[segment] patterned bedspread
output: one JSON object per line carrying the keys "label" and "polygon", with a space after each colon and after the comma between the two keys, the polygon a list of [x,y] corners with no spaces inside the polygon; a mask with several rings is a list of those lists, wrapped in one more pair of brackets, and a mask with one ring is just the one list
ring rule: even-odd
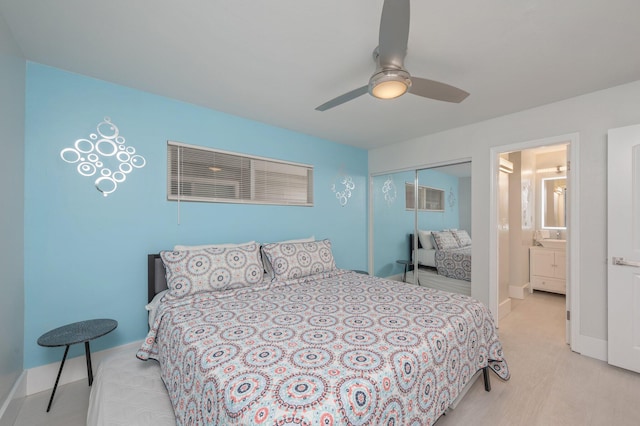
{"label": "patterned bedspread", "polygon": [[381,425],[429,425],[434,423],[456,397],[475,372],[488,365],[504,380],[510,377],[490,312],[482,304],[469,297],[354,273],[350,271],[339,270],[292,281],[266,284],[258,287],[214,293],[203,293],[162,304],[155,322],[137,356],[141,359],[155,358],[160,362],[163,378],[170,396],[178,425],[312,425]]}
{"label": "patterned bedspread", "polygon": [[461,280],[471,281],[471,246],[466,246],[466,247],[443,250],[436,250],[435,257],[436,267],[439,275]]}

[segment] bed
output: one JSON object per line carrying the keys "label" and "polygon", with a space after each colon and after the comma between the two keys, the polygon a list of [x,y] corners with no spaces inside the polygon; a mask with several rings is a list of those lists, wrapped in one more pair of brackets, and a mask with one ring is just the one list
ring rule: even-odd
{"label": "bed", "polygon": [[[420,265],[435,269],[439,275],[458,280],[471,281],[471,252],[472,250],[471,239],[466,231],[462,230],[428,231],[418,230],[418,248],[416,257]],[[413,240],[413,234],[409,234],[409,248],[411,254],[414,251]]]}
{"label": "bed", "polygon": [[[262,254],[274,270],[273,275],[241,286],[233,277],[248,276],[251,282],[254,275],[243,265],[241,273],[211,273],[206,280],[200,277],[225,262],[252,264],[255,246],[244,252],[246,259],[241,263],[230,254],[235,248],[204,249],[199,251],[169,252],[149,256],[149,297],[157,301],[149,333],[137,355],[141,360],[157,359],[170,398],[178,425],[199,424],[333,425],[344,424],[389,424],[432,425],[462,391],[475,373],[482,370],[486,390],[490,389],[488,373],[492,369],[502,380],[508,380],[509,372],[490,312],[484,305],[466,296],[396,282],[336,268],[329,240],[308,243],[288,243],[263,246]],[[221,276],[226,280],[223,288],[213,291],[194,291],[201,284],[208,288],[218,284]],[[190,274],[191,283],[183,277]],[[163,268],[167,265],[166,282]]]}

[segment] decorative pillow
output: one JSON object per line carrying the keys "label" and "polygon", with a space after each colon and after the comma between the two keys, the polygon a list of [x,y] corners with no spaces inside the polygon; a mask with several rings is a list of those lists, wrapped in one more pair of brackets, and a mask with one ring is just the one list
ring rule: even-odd
{"label": "decorative pillow", "polygon": [[459,247],[464,247],[469,246],[473,243],[469,235],[466,230],[453,230],[451,232],[456,240],[457,240]]}
{"label": "decorative pillow", "polygon": [[263,267],[260,256],[258,243],[253,243],[236,247],[220,247],[197,250],[175,251],[164,251],[160,253],[166,270],[167,284],[169,291],[164,297],[168,299],[176,299],[201,292],[218,291],[249,286],[261,283],[263,279]]}
{"label": "decorative pillow", "polygon": [[[263,250],[263,261],[264,265],[265,273],[269,278],[269,279],[273,279],[275,275],[271,263]],[[287,240],[278,242],[280,244],[293,243],[314,242],[316,237],[312,235],[311,237],[298,239]],[[276,244],[275,242],[270,244]],[[263,247],[264,249],[264,244]]]}
{"label": "decorative pillow", "polygon": [[331,242],[328,240],[309,242],[299,243],[276,243],[264,245],[263,250],[273,269],[275,277],[282,280],[300,278],[314,274],[331,271],[336,269],[335,263],[331,249]]}
{"label": "decorative pillow", "polygon": [[431,232],[437,249],[442,250],[452,249],[455,248],[459,248],[458,242],[452,233],[448,231],[444,231],[440,232]]}
{"label": "decorative pillow", "polygon": [[432,240],[431,231],[418,230],[418,237],[421,245],[423,249],[434,249],[433,243]]}

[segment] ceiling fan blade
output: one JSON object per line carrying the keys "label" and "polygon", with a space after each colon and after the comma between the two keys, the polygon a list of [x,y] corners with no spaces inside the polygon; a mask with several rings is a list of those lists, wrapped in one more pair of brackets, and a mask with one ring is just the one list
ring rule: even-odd
{"label": "ceiling fan blade", "polygon": [[460,103],[469,96],[469,93],[463,90],[447,84],[432,80],[412,76],[411,78],[412,84],[408,91],[412,94],[432,99],[455,103]]}
{"label": "ceiling fan blade", "polygon": [[368,85],[367,85],[346,93],[335,98],[315,108],[315,110],[320,111],[324,111],[342,104],[358,97],[367,93],[368,91]]}
{"label": "ceiling fan blade", "polygon": [[378,52],[379,56],[379,64],[383,67],[391,65],[402,69],[406,54],[410,22],[410,4],[409,0],[385,0],[383,7],[380,26]]}

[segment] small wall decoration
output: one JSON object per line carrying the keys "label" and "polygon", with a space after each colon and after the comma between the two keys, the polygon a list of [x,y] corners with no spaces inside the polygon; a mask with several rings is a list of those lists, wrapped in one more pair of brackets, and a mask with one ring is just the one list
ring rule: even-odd
{"label": "small wall decoration", "polygon": [[338,189],[336,183],[332,184],[331,189],[335,194],[341,206],[347,206],[348,201],[352,194],[352,192],[355,188],[355,184],[351,176],[345,175],[339,178],[339,184],[342,187]]}
{"label": "small wall decoration", "polygon": [[94,182],[96,189],[106,197],[117,189],[119,184],[125,181],[129,173],[146,165],[146,161],[144,157],[136,153],[136,148],[125,145],[125,138],[119,134],[119,129],[108,116],[96,126],[96,133],[92,133],[86,138],[76,140],[73,147],[63,149],[60,153],[61,159],[70,164],[77,164],[76,169],[81,176],[90,177],[97,176]]}
{"label": "small wall decoration", "polygon": [[522,196],[521,194],[522,216],[522,225],[523,229],[533,229],[533,212],[532,197],[531,180],[523,180],[521,183],[521,188]]}
{"label": "small wall decoration", "polygon": [[382,187],[382,191],[384,195],[384,198],[388,206],[391,206],[395,201],[397,197],[397,189],[393,179],[393,177],[388,177],[385,181]]}
{"label": "small wall decoration", "polygon": [[453,208],[454,207],[456,202],[456,198],[452,187],[450,187],[448,198],[448,201],[449,207]]}

